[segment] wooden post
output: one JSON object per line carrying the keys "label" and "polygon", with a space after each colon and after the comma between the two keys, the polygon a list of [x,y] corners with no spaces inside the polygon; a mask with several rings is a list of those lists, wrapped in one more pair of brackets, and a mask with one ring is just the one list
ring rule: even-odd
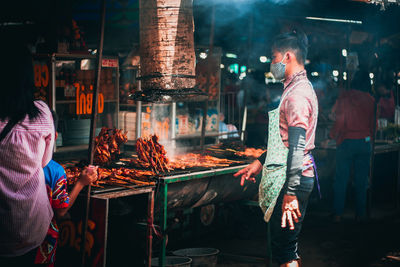
{"label": "wooden post", "polygon": [[[208,103],[209,96],[207,96],[203,106],[203,113],[201,131],[200,145],[201,149],[201,153],[203,154],[205,150],[205,134],[207,121]],[[211,23],[210,33],[209,44],[209,51],[208,55],[209,59],[209,64],[212,64],[213,52],[214,35],[215,21],[215,5],[212,6]],[[207,90],[209,90],[209,81],[207,78],[206,89]],[[210,65],[208,65],[207,71],[209,74],[211,67],[210,69]]]}
{"label": "wooden post", "polygon": [[[93,89],[92,106],[91,122],[89,143],[88,156],[89,164],[93,164],[94,159],[95,137],[96,122],[98,113],[98,95],[100,83],[101,70],[102,66],[102,60],[104,37],[105,11],[106,7],[106,0],[102,0],[101,5],[101,15],[100,32],[100,36],[97,54],[96,63],[97,69],[95,75],[96,84]],[[81,249],[81,266],[85,266],[86,246],[86,237],[90,205],[91,185],[88,185],[86,193],[86,204],[84,208],[84,218],[82,226]]]}

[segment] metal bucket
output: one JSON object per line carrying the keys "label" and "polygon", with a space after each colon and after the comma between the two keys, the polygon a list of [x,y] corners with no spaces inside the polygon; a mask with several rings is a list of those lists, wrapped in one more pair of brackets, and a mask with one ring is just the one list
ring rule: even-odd
{"label": "metal bucket", "polygon": [[192,260],[192,265],[190,266],[197,267],[215,267],[217,264],[219,250],[214,248],[188,248],[186,249],[182,249],[174,251],[173,252],[174,255],[179,256],[183,256],[190,257]]}
{"label": "metal bucket", "polygon": [[[165,266],[170,267],[190,267],[191,265],[192,259],[188,257],[172,256],[166,256],[166,262]],[[159,258],[152,258],[151,261],[151,266],[160,266],[159,263]]]}

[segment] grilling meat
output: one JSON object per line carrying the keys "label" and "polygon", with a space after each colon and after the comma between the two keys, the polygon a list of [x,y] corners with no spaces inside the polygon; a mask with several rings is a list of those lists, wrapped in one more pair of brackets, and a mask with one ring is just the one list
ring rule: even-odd
{"label": "grilling meat", "polygon": [[[98,180],[92,185],[100,187],[105,184],[110,185],[116,185],[128,187],[131,186],[154,185],[155,183],[150,179],[156,174],[152,171],[144,170],[139,170],[123,168],[119,168],[107,169],[98,167]],[[68,186],[75,184],[81,174],[82,168],[76,167],[68,167],[64,169],[66,170]]]}
{"label": "grilling meat", "polygon": [[167,164],[168,164],[168,160],[166,156],[166,152],[163,146],[158,143],[158,138],[156,135],[152,135],[147,138],[138,138],[136,142],[136,149],[139,160],[138,163],[143,166],[147,165],[156,173],[160,173],[160,172],[164,173],[169,171],[170,169]]}
{"label": "grilling meat", "polygon": [[171,168],[176,169],[183,169],[195,167],[204,167],[208,168],[217,167],[227,167],[234,163],[240,163],[240,161],[229,160],[227,159],[222,159],[208,155],[204,155],[192,153],[187,153],[189,154],[180,155],[171,160],[168,166]]}
{"label": "grilling meat", "polygon": [[246,148],[245,151],[236,151],[235,154],[239,156],[244,156],[250,158],[257,158],[261,156],[266,150],[254,148]]}

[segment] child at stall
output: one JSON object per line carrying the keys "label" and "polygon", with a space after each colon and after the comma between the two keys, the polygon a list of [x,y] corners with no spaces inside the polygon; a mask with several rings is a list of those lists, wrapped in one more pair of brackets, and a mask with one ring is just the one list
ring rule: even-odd
{"label": "child at stall", "polygon": [[[57,224],[57,219],[63,217],[72,206],[81,190],[86,186],[97,180],[97,167],[91,165],[83,169],[79,178],[70,193],[67,192],[67,180],[64,168],[52,159],[44,168],[46,188],[51,206],[54,212],[54,216],[50,224],[46,237],[42,243],[38,248],[35,260],[35,264],[44,264],[48,266],[54,266],[56,249],[59,232]],[[55,137],[57,140],[57,117],[56,113],[52,111],[55,129]]]}

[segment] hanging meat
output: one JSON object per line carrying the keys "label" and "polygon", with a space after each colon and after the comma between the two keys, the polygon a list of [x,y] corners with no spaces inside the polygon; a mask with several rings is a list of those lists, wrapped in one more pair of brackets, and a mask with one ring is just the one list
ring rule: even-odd
{"label": "hanging meat", "polygon": [[127,142],[127,132],[123,132],[122,130],[103,127],[98,135],[95,140],[95,149],[94,160],[95,164],[103,166],[106,165],[115,159],[116,155],[120,155],[120,147],[122,144]]}
{"label": "hanging meat", "polygon": [[156,135],[152,135],[147,138],[138,138],[136,142],[136,149],[139,160],[138,164],[144,166],[148,165],[157,173],[164,173],[170,170],[168,167],[168,160],[166,156],[166,152],[163,146],[158,143],[158,138]]}

